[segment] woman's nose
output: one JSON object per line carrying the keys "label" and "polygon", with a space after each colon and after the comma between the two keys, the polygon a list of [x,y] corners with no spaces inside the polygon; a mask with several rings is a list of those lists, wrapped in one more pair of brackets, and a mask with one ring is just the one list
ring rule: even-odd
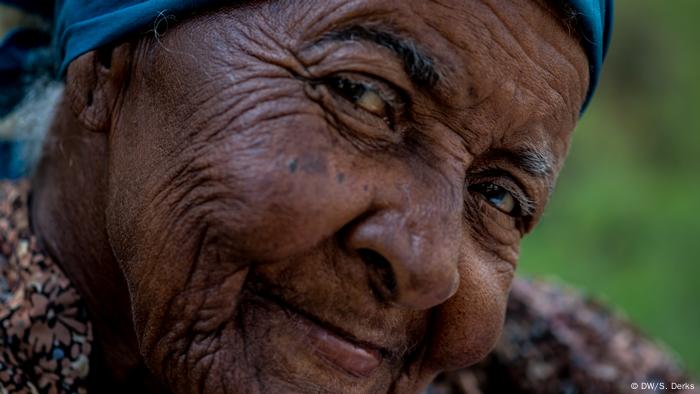
{"label": "woman's nose", "polygon": [[427,200],[425,204],[398,206],[378,210],[364,217],[350,229],[346,241],[346,246],[357,253],[367,265],[370,285],[377,296],[385,301],[411,309],[422,310],[431,308],[442,303],[453,295],[458,288],[459,278],[457,267],[459,256],[459,240],[463,233],[460,227],[459,210],[445,212],[448,208],[440,209],[440,204],[431,204]]}

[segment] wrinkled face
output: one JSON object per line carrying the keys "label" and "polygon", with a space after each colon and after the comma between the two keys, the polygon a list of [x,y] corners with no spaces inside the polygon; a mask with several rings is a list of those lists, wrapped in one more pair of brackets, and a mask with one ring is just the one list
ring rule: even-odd
{"label": "wrinkled face", "polygon": [[467,366],[487,354],[499,334],[520,240],[541,214],[560,166],[587,87],[587,60],[581,48],[549,8],[534,0],[350,1],[265,1],[218,10],[169,29],[159,40],[144,39],[135,52],[132,74],[110,136],[108,230],[112,246],[129,283],[137,334],[146,363],[177,392],[413,392],[422,389],[440,371]]}

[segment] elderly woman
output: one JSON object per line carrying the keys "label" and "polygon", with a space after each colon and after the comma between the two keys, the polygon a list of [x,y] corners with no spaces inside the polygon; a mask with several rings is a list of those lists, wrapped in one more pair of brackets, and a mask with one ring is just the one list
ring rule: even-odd
{"label": "elderly woman", "polygon": [[[413,393],[425,390],[440,372],[458,370],[480,361],[493,347],[501,332],[520,242],[540,218],[566,154],[571,133],[597,81],[610,24],[610,5],[603,1],[488,0],[400,1],[357,0],[228,2],[147,0],[115,1],[64,0],[55,5],[53,29],[54,54],[64,86],[56,105],[42,155],[30,183],[4,183],[0,192],[0,226],[3,281],[0,285],[0,385],[10,392],[141,392],[267,393],[298,392],[359,393]],[[445,375],[432,389],[469,391],[464,375]]]}

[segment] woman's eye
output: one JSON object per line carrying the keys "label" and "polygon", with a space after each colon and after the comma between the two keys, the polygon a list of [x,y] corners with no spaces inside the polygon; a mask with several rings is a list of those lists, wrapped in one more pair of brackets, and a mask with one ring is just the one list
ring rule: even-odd
{"label": "woman's eye", "polygon": [[488,203],[501,211],[511,216],[517,216],[520,211],[520,206],[513,194],[506,189],[493,183],[476,184],[468,188],[472,191],[481,194]]}
{"label": "woman's eye", "polygon": [[354,82],[344,78],[336,77],[330,79],[330,87],[340,95],[360,108],[388,121],[389,113],[389,109],[387,103],[379,92],[379,91],[367,84],[359,82]]}

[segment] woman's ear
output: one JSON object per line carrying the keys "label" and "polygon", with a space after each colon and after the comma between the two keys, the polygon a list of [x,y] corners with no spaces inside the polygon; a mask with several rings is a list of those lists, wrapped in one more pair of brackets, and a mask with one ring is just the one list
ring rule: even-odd
{"label": "woman's ear", "polygon": [[77,119],[89,130],[97,132],[109,132],[114,111],[118,110],[121,95],[129,78],[132,51],[129,42],[115,47],[108,46],[87,53],[77,58],[69,65],[66,80],[66,93],[72,110]]}

